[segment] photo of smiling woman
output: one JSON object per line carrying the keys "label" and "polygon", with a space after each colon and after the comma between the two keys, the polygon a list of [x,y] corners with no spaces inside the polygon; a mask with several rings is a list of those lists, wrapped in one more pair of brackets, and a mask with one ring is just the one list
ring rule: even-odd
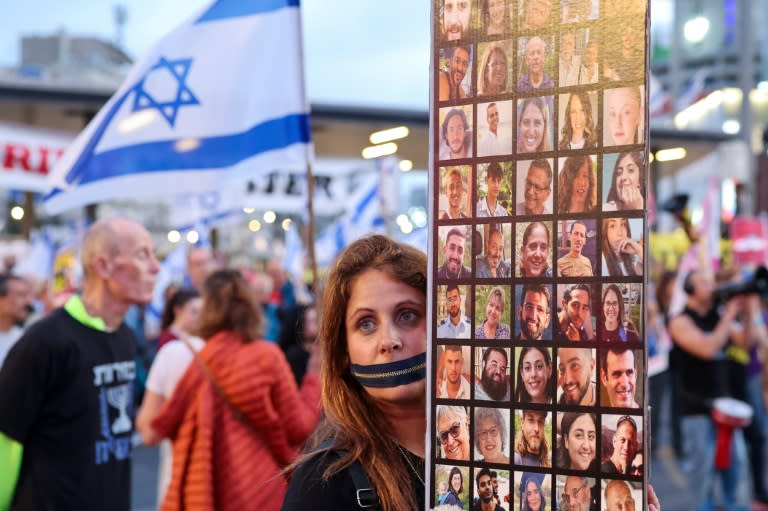
{"label": "photo of smiling woman", "polygon": [[573,93],[560,95],[560,117],[562,124],[560,131],[560,140],[558,146],[559,150],[591,149],[597,147],[598,138],[593,111],[597,111],[597,100],[596,93],[575,92]]}
{"label": "photo of smiling woman", "polygon": [[634,322],[625,310],[624,295],[620,286],[627,290],[631,301],[633,294],[640,294],[639,284],[609,284],[604,286],[602,298],[597,338],[598,342],[625,342],[640,343],[640,338]]}
{"label": "photo of smiling woman", "polygon": [[597,437],[596,416],[590,413],[574,412],[559,412],[558,416],[559,430],[557,446],[557,467],[564,469],[587,471],[596,471],[599,466],[597,459]]}
{"label": "photo of smiling woman", "polygon": [[508,84],[511,83],[511,62],[508,57],[511,53],[513,45],[513,41],[509,40],[478,44],[481,57],[478,69],[478,96],[495,96],[508,92]]}
{"label": "photo of smiling woman", "polygon": [[551,127],[553,123],[552,117],[553,113],[553,96],[527,98],[518,101],[517,154],[536,153],[546,151],[551,151],[553,147]]}
{"label": "photo of smiling woman", "polygon": [[491,286],[477,286],[476,295],[475,319],[484,318],[475,328],[475,339],[510,339],[511,335],[511,331],[509,326],[510,316],[509,310],[505,305],[510,302],[510,288],[507,286],[489,287]]}
{"label": "photo of smiling woman", "polygon": [[504,33],[511,28],[508,14],[507,0],[481,0],[481,6],[482,20],[486,35],[499,35]]}
{"label": "photo of smiling woman", "polygon": [[527,403],[548,404],[552,402],[553,394],[552,381],[552,360],[551,349],[538,346],[528,346],[523,348],[517,348],[517,364],[514,400],[519,403]]}
{"label": "photo of smiling woman", "polygon": [[469,509],[469,468],[446,465],[437,465],[435,471],[435,481],[437,481],[436,490],[437,488],[436,503],[440,505],[456,506],[459,509]]}
{"label": "photo of smiling woman", "polygon": [[474,412],[475,428],[475,460],[488,463],[509,464],[509,451],[510,409],[504,409],[476,407]]}
{"label": "photo of smiling woman", "polygon": [[[603,206],[603,211],[643,210],[646,193],[646,165],[644,153],[639,151],[605,155],[603,161],[603,185],[604,193],[607,193]],[[610,168],[614,170],[610,173],[605,170]]]}

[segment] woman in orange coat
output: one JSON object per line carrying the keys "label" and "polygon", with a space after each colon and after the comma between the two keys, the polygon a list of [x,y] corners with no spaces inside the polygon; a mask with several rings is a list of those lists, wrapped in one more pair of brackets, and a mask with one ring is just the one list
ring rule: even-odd
{"label": "woman in orange coat", "polygon": [[207,341],[151,425],[158,437],[170,437],[173,443],[173,464],[171,480],[161,510],[168,511],[278,510],[288,486],[281,468],[294,461],[300,445],[316,427],[320,414],[319,355],[313,352],[301,388],[297,387],[286,359],[278,346],[258,339],[261,323],[260,311],[245,280],[236,270],[220,270],[208,276],[203,289],[203,306],[196,334]]}

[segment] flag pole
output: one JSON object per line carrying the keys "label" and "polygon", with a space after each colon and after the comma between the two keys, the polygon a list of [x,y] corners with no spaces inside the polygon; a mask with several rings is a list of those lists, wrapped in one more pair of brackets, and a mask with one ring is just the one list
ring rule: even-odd
{"label": "flag pole", "polygon": [[307,225],[305,231],[305,246],[307,247],[310,264],[312,278],[311,285],[311,290],[315,300],[318,300],[317,292],[318,278],[317,265],[315,251],[315,220],[313,208],[314,182],[312,166],[308,158],[306,169],[307,189]]}

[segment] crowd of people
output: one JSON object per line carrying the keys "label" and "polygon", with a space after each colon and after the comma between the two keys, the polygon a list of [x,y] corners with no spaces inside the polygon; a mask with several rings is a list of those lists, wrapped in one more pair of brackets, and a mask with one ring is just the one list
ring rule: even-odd
{"label": "crowd of people", "polygon": [[[146,445],[162,444],[157,496],[159,509],[304,509],[308,501],[317,509],[356,509],[359,501],[385,509],[425,509],[427,271],[426,254],[378,234],[355,241],[338,257],[316,303],[299,304],[275,265],[272,293],[252,285],[265,281],[237,269],[217,268],[209,250],[192,249],[186,282],[168,292],[161,330],[153,342],[157,348],[140,401],[136,389],[138,343],[125,321],[128,310],[149,303],[160,267],[148,231],[129,220],[109,219],[92,224],[82,243],[83,283],[62,306],[30,319],[37,306],[28,281],[10,274],[0,276],[0,327],[7,326],[2,341],[11,347],[0,371],[0,452],[9,476],[0,481],[0,508],[130,509],[130,451],[138,435]],[[768,335],[759,297],[742,293],[715,300],[713,276],[696,268],[683,278],[686,301],[681,313],[668,315],[672,277],[659,278],[648,309],[662,319],[648,322],[649,336],[672,338],[672,382],[679,405],[680,453],[696,482],[693,509],[704,509],[719,475],[728,509],[748,509],[750,498],[766,503],[764,480],[764,413],[759,374],[749,367]],[[638,408],[644,397],[636,391],[640,351],[619,347],[639,332],[623,321],[621,290],[606,286],[596,339],[614,343],[608,351],[577,347],[552,349],[524,346],[517,355],[504,348],[478,348],[478,374],[468,375],[463,368],[470,355],[462,349],[444,349],[438,360],[437,394],[457,400],[475,395],[491,401],[515,400],[531,404],[595,405],[599,383],[605,407]],[[438,405],[436,413],[438,456],[447,460],[470,460],[470,451],[490,463],[509,463],[569,470],[643,475],[640,429],[631,416],[603,416],[615,431],[607,458],[595,452],[599,425],[594,413],[476,408],[473,416],[474,438],[470,440],[470,417],[465,406]],[[555,319],[549,309],[550,288],[529,283],[518,290],[519,338],[536,339],[553,324],[556,335],[590,338],[596,334],[585,327],[593,289],[580,283],[561,293],[562,309]],[[717,425],[710,416],[714,400],[727,394],[753,405],[757,427],[736,433],[731,463],[719,469],[712,463]],[[601,490],[587,477],[564,477],[561,509],[594,509],[593,503],[632,497],[638,489],[626,481],[615,481]],[[476,338],[511,336],[504,289],[488,285],[482,325],[474,332]],[[520,483],[519,509],[542,509],[553,481],[525,472]],[[468,337],[470,327],[461,310],[462,285],[444,287],[448,315],[438,327]],[[436,484],[440,506],[466,502],[469,475],[457,468]],[[496,473],[485,468],[472,476],[483,509],[499,505]],[[651,378],[650,401],[656,399],[659,374]],[[561,448],[553,449],[551,431],[556,422]],[[660,508],[651,489],[648,503]]]}

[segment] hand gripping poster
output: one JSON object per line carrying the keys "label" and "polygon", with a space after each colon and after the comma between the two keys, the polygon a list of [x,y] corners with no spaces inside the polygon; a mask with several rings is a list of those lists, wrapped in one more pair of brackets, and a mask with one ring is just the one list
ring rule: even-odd
{"label": "hand gripping poster", "polygon": [[647,100],[649,21],[648,0],[433,0],[430,125],[430,302],[427,501],[430,509],[514,511],[597,510],[646,509],[648,438],[645,302],[647,284],[648,116]]}

